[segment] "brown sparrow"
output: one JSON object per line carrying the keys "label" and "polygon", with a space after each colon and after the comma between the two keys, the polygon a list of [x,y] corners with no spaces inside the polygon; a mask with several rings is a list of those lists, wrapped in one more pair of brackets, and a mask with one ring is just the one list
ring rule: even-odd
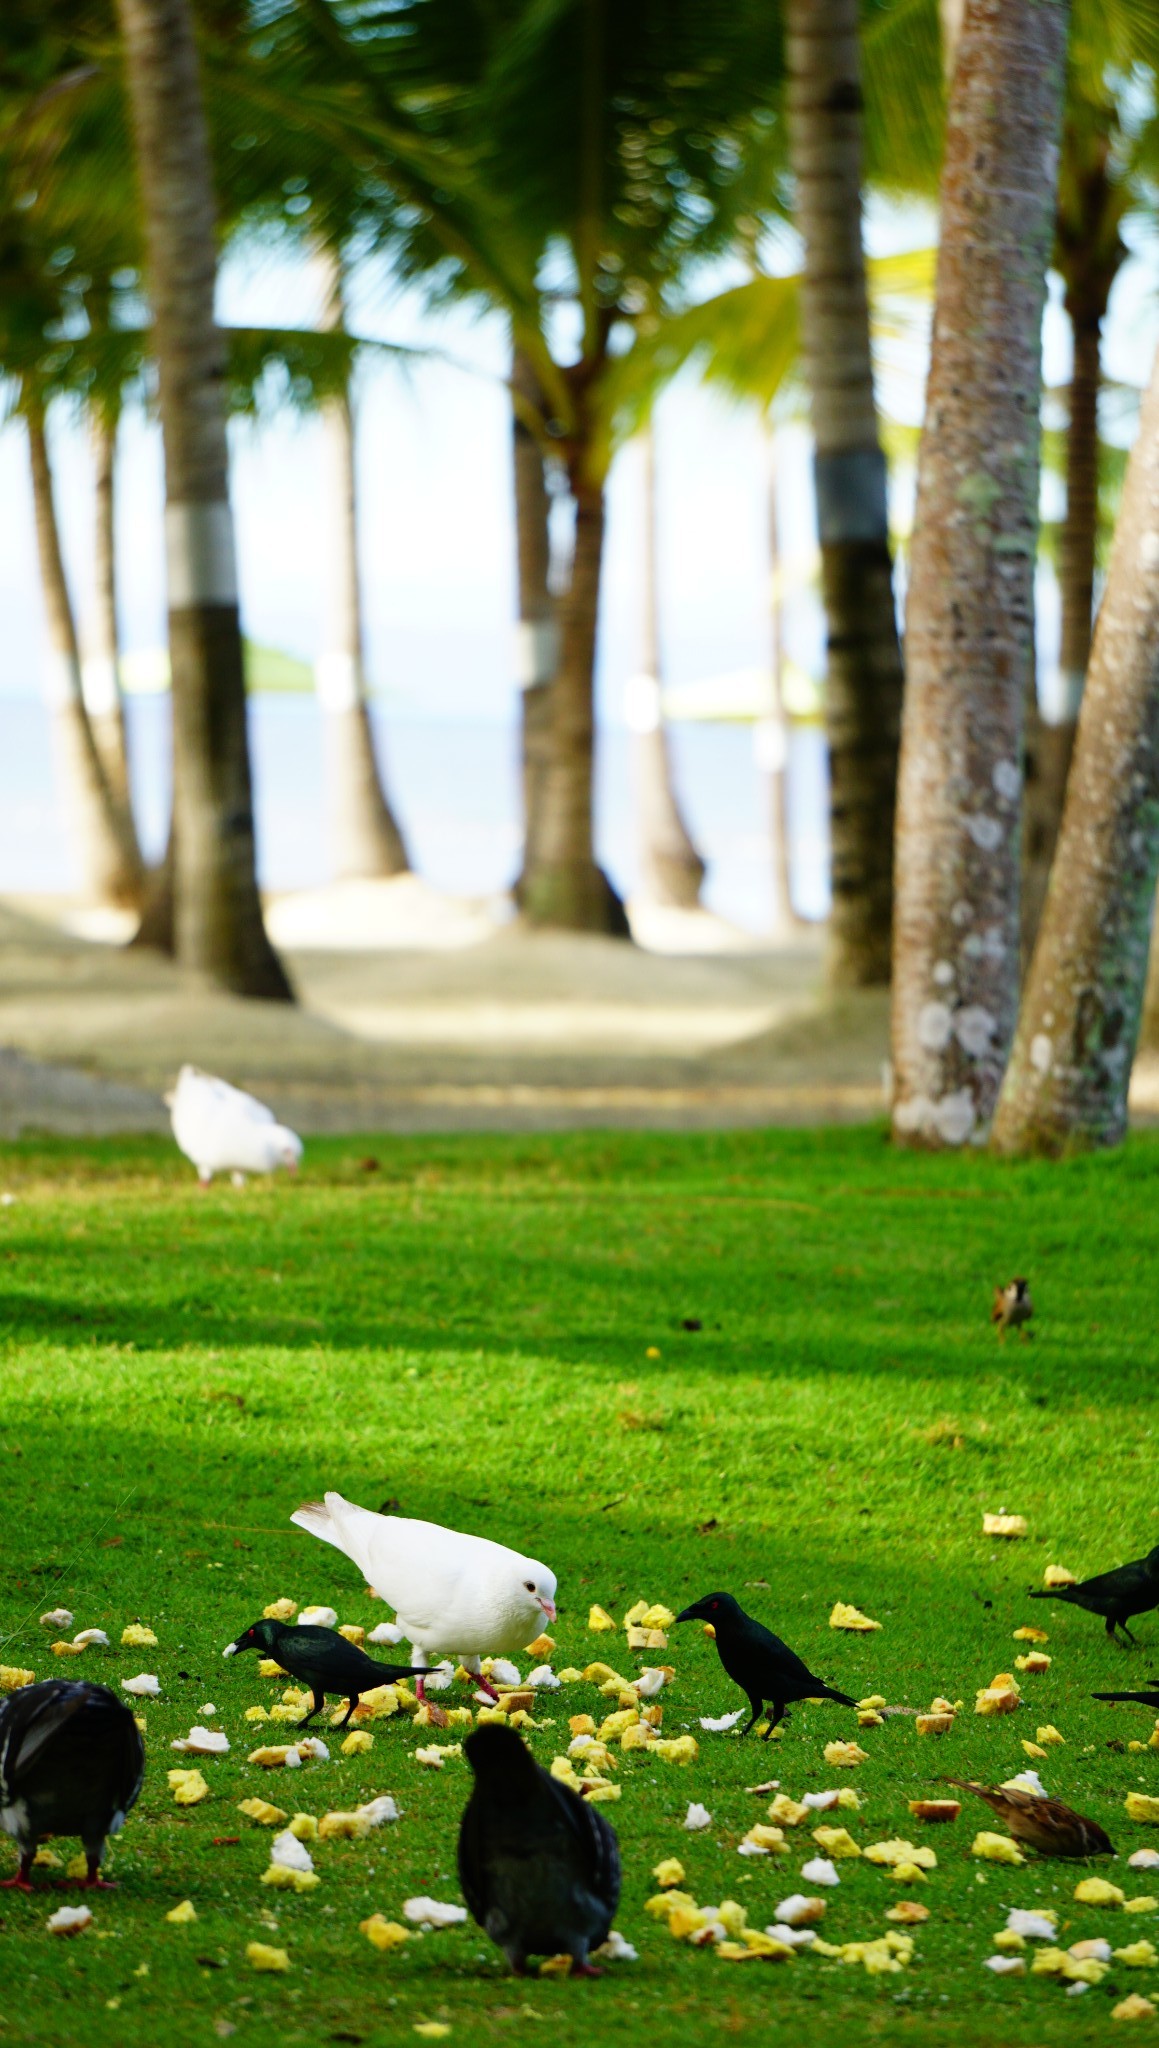
{"label": "brown sparrow", "polygon": [[1007,1329],[1019,1328],[1024,1342],[1032,1334],[1022,1326],[1028,1323],[1034,1312],[1027,1279],[1023,1277],[1015,1277],[1004,1287],[996,1288],[990,1321],[997,1326],[999,1337],[1004,1340]]}
{"label": "brown sparrow", "polygon": [[1003,1822],[1015,1840],[1029,1844],[1044,1857],[1084,1858],[1094,1855],[1115,1853],[1111,1841],[1098,1823],[1075,1812],[1060,1801],[1013,1786],[990,1788],[973,1781],[947,1778],[947,1782],[982,1799]]}

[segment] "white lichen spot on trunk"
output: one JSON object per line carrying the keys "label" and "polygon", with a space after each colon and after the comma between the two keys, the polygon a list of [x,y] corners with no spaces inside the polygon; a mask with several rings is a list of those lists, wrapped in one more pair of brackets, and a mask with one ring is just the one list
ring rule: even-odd
{"label": "white lichen spot on trunk", "polygon": [[997,1018],[983,1005],[964,1005],[956,1011],[953,1021],[954,1032],[962,1049],[971,1057],[980,1058],[990,1051],[997,1026]]}
{"label": "white lichen spot on trunk", "polygon": [[952,1013],[944,1002],[932,1001],[923,1006],[918,1019],[918,1039],[924,1050],[935,1053],[942,1051],[949,1042],[952,1030]]}
{"label": "white lichen spot on trunk", "polygon": [[977,813],[965,818],[965,829],[976,846],[981,850],[987,852],[995,851],[1000,846],[1003,836],[1003,827],[998,820],[984,813]]}
{"label": "white lichen spot on trunk", "polygon": [[1021,792],[1022,780],[1020,772],[1015,762],[1007,759],[1000,759],[994,766],[991,779],[996,793],[1003,799],[1013,802],[1017,800]]}

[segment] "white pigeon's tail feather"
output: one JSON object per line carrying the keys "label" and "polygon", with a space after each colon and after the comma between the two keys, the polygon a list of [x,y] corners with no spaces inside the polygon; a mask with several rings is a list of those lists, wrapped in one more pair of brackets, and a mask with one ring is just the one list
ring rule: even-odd
{"label": "white pigeon's tail feather", "polygon": [[329,1509],[325,1502],[310,1501],[302,1504],[291,1514],[290,1521],[325,1542],[344,1551],[345,1545],[331,1517]]}

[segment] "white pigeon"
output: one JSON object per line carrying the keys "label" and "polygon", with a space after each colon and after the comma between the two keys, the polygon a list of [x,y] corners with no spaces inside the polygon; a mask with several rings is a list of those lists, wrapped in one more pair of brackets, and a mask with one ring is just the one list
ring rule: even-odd
{"label": "white pigeon", "polygon": [[555,1615],[556,1576],[547,1566],[493,1541],[419,1520],[378,1514],[351,1503],[335,1492],[326,1492],[323,1502],[306,1502],[291,1515],[292,1522],[340,1550],[354,1562],[369,1585],[394,1608],[417,1665],[426,1666],[441,1655],[457,1656],[467,1669],[478,1675],[481,1657],[521,1651]]}
{"label": "white pigeon", "polygon": [[302,1157],[302,1140],[291,1130],[277,1122],[272,1111],[253,1096],[188,1064],[181,1068],[175,1089],[166,1097],[175,1138],[180,1150],[196,1166],[201,1186],[208,1186],[215,1172],[230,1170],[236,1185],[241,1185],[247,1172],[273,1173],[280,1167],[295,1172]]}

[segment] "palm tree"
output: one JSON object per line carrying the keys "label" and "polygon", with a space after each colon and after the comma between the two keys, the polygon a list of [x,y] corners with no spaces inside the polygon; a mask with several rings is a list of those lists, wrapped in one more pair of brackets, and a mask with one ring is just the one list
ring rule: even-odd
{"label": "palm tree", "polygon": [[[518,616],[516,666],[521,702],[520,752],[523,814],[523,864],[534,868],[551,728],[551,691],[558,665],[560,636],[556,601],[551,580],[550,495],[547,478],[547,459],[536,432],[545,415],[544,397],[532,363],[516,344],[512,356],[512,474],[515,527]],[[522,873],[514,885],[517,903],[522,894]]]}
{"label": "palm tree", "polygon": [[115,495],[117,416],[106,404],[90,402],[89,419],[94,481],[94,598],[81,667],[84,702],[110,790],[134,834],[126,732],[119,661]]}
{"label": "palm tree", "polygon": [[36,532],[50,652],[48,696],[61,779],[85,890],[94,902],[138,910],[144,878],[127,808],[111,786],[84,702],[78,641],[59,537],[43,404],[37,392],[26,387],[20,405],[28,439]]}
{"label": "palm tree", "polygon": [[1000,1152],[1060,1154],[1073,1148],[1117,1144],[1126,1133],[1128,1087],[1144,995],[1159,861],[1159,552],[1154,513],[1159,500],[1159,353],[1131,455],[1081,708],[1062,828],[1014,1044],[995,1119],[993,1144]]}
{"label": "palm tree", "polygon": [[906,641],[906,691],[898,810],[893,1004],[894,1134],[903,1143],[959,1145],[988,1129],[1015,1024],[1019,955],[1018,846],[1023,714],[1032,648],[1039,467],[1040,332],[1053,218],[1067,18],[1065,0],[967,0],[950,103],[934,330],[911,552]]}
{"label": "palm tree", "polygon": [[861,96],[857,0],[786,0],[789,138],[805,259],[801,290],[802,369],[810,391],[815,448],[814,469],[828,643],[826,714],[830,768],[832,904],[829,933],[829,977],[836,986],[884,985],[889,981],[892,921],[892,848],[903,677],[892,584],[885,467],[875,409],[868,298],[861,235]]}
{"label": "palm tree", "polygon": [[655,424],[650,419],[639,436],[643,492],[643,571],[641,579],[642,643],[640,669],[629,684],[628,720],[633,736],[633,761],[638,870],[638,897],[645,904],[683,908],[695,908],[706,868],[688,833],[675,793],[668,732],[663,713],[660,654]]}
{"label": "palm tree", "polygon": [[214,206],[208,144],[192,21],[187,0],[118,0],[144,215],[166,473],[166,533],[174,750],[174,935],[177,960],[243,995],[290,1000],[290,985],[265,933],[257,887],[252,798],[232,516],[228,502],[224,343],[213,317],[216,260]]}
{"label": "palm tree", "polygon": [[[340,878],[386,877],[407,872],[409,865],[403,840],[387,800],[375,754],[365,674],[356,499],[354,418],[348,385],[323,401],[321,411],[327,473],[325,501],[330,553],[325,643],[316,668],[316,687],[325,725],[329,821],[335,874]],[[332,331],[345,329],[342,262],[333,250],[324,246],[315,253],[325,277],[323,326]]]}

